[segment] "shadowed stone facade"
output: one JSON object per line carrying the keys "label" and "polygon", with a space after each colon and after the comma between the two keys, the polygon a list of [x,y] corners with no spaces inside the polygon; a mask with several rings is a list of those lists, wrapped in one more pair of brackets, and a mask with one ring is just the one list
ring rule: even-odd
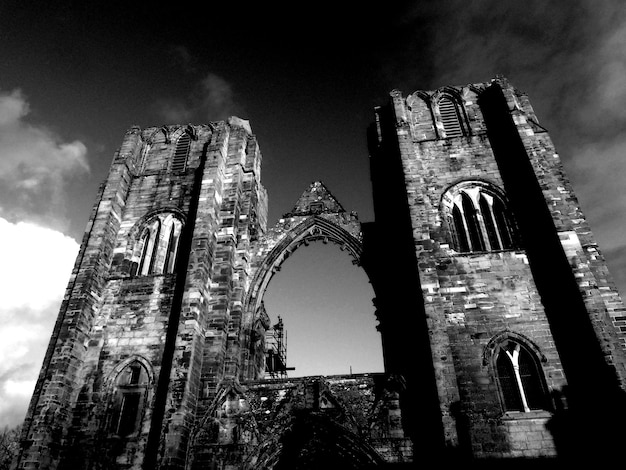
{"label": "shadowed stone facade", "polygon": [[[322,182],[314,181],[272,229],[267,227],[267,195],[261,183],[261,152],[248,121],[237,118],[209,124],[129,129],[98,194],[24,424],[22,449],[14,468],[77,469],[228,469],[401,468],[424,462],[531,462],[608,457],[624,436],[618,417],[624,417],[626,311],[548,135],[538,122],[526,96],[499,77],[488,83],[415,92],[407,97],[394,90],[387,104],[376,109],[369,141],[375,222],[361,223],[356,213],[346,211]],[[265,334],[270,324],[262,299],[271,278],[294,250],[313,241],[336,243],[364,269],[373,287],[385,364],[385,373],[264,380]]]}

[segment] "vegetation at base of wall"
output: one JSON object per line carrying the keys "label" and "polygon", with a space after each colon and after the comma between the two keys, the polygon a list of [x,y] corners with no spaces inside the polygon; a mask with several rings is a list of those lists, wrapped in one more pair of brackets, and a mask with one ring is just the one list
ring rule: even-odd
{"label": "vegetation at base of wall", "polygon": [[21,430],[21,426],[19,425],[13,428],[6,427],[0,431],[0,470],[9,470],[12,460],[17,454],[19,446],[19,438]]}

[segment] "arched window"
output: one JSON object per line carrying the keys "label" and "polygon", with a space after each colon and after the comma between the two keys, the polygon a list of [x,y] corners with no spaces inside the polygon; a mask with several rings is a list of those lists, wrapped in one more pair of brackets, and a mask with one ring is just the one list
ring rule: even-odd
{"label": "arched window", "polygon": [[152,218],[145,224],[140,236],[136,243],[131,262],[130,276],[140,275],[142,276],[154,274],[168,274],[174,272],[176,260],[183,224],[177,217],[170,213],[162,213]]}
{"label": "arched window", "polygon": [[521,342],[508,338],[498,344],[495,350],[495,372],[504,410],[527,412],[534,410],[549,409],[550,405],[545,380],[541,366],[535,354]]}
{"label": "arched window", "polygon": [[463,252],[467,252],[471,251],[469,243],[467,237],[467,231],[465,227],[464,219],[461,211],[457,205],[454,205],[452,212],[453,216],[450,226],[454,235],[454,245],[458,251]]}
{"label": "arched window", "polygon": [[473,201],[467,193],[463,192],[461,193],[462,211],[464,215],[465,228],[469,236],[470,243],[473,251],[485,251],[485,245],[482,231],[480,225],[480,219],[479,221],[480,212],[474,205]]}
{"label": "arched window", "polygon": [[139,262],[138,273],[141,275],[147,275],[153,272],[155,258],[158,246],[160,227],[160,219],[154,220],[150,226],[144,228],[142,236],[140,240],[141,246],[141,257]]}
{"label": "arched window", "polygon": [[115,387],[111,412],[111,417],[109,423],[109,431],[121,437],[126,437],[135,434],[140,430],[143,411],[145,407],[146,395],[149,382],[148,374],[144,366],[138,361],[134,361],[124,368],[117,376],[115,382]]}
{"label": "arched window", "polygon": [[464,132],[461,117],[457,104],[448,96],[444,95],[439,99],[438,104],[439,112],[446,138],[458,137],[464,135]]}
{"label": "arched window", "polygon": [[446,214],[446,218],[451,236],[452,246],[457,252],[471,252],[512,249],[516,248],[515,230],[512,218],[507,209],[503,199],[495,189],[484,183],[476,181],[477,182],[463,182],[448,190],[442,199],[442,209]]}
{"label": "arched window", "polygon": [[187,159],[189,153],[191,141],[190,135],[185,131],[180,137],[177,142],[172,162],[172,172],[181,172],[186,169]]}

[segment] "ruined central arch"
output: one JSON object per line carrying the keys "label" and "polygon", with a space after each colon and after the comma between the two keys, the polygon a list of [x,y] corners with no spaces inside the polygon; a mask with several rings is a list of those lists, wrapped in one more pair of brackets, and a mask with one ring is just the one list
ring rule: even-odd
{"label": "ruined central arch", "polygon": [[402,429],[399,401],[404,388],[403,379],[392,374],[378,373],[267,379],[264,375],[265,357],[264,334],[269,324],[269,317],[265,311],[263,298],[270,282],[281,266],[297,248],[312,242],[334,243],[351,257],[354,264],[363,267],[364,253],[362,226],[356,213],[346,211],[321,181],[314,181],[302,194],[293,208],[251,245],[248,280],[242,300],[242,324],[240,338],[240,371],[238,379],[224,380],[201,422],[192,432],[188,454],[188,470],[202,470],[217,456],[225,463],[237,461],[242,469],[305,469],[340,464],[344,468],[371,468],[383,465],[389,440],[394,439],[410,449]]}
{"label": "ruined central arch", "polygon": [[[244,340],[249,346],[255,339],[255,325],[258,325],[264,315],[263,298],[272,277],[280,270],[281,266],[298,247],[317,241],[336,244],[350,255],[354,264],[360,265],[363,251],[361,224],[356,213],[346,211],[321,181],[315,181],[303,192],[291,212],[284,215],[275,226],[266,232],[252,249],[250,281],[243,304],[244,318],[243,332],[250,332]],[[242,359],[242,380],[258,379],[261,372],[258,367],[261,362],[250,357]],[[249,354],[251,347],[243,347],[242,354]]]}

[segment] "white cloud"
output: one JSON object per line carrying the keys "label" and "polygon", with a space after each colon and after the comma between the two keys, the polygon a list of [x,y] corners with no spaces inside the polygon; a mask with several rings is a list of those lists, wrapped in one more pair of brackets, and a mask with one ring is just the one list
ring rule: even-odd
{"label": "white cloud", "polygon": [[19,90],[15,90],[10,93],[2,95],[0,93],[0,127],[3,128],[10,127],[18,123],[21,118],[27,115],[29,111],[29,107]]}
{"label": "white cloud", "polygon": [[19,425],[24,418],[52,330],[79,247],[77,242],[57,231],[27,223],[12,223],[0,217],[0,244],[3,248],[0,261],[5,269],[0,270],[0,285],[2,289],[0,308],[0,402],[0,427]]}
{"label": "white cloud", "polygon": [[66,188],[73,178],[87,175],[90,170],[86,156],[87,152],[86,146],[78,140],[66,142],[54,132],[45,126],[32,124],[26,121],[30,107],[25,97],[19,89],[8,92],[0,92],[0,199],[2,203],[0,214],[12,220],[44,220],[49,225],[60,226],[59,219],[65,216]]}

